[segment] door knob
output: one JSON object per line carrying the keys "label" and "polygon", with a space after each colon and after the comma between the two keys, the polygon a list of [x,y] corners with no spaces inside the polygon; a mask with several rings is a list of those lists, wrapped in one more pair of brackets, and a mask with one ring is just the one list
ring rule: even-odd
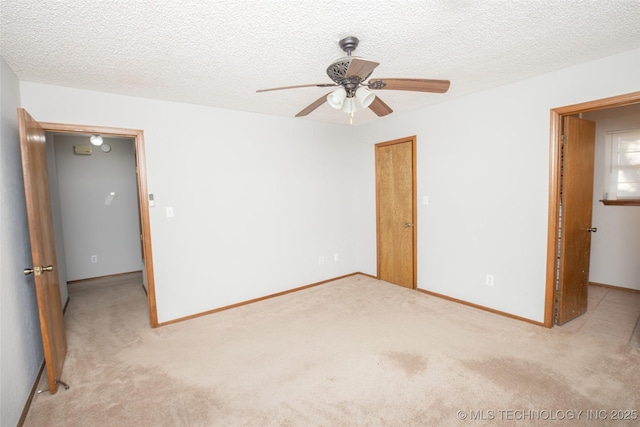
{"label": "door knob", "polygon": [[33,273],[36,275],[34,276],[41,276],[43,272],[52,271],[53,271],[53,267],[52,265],[48,265],[48,266],[35,267],[32,269],[24,269],[23,271],[24,275],[29,275]]}
{"label": "door knob", "polygon": [[587,231],[589,232],[593,232],[593,233],[597,232],[597,228],[595,227],[590,227],[592,228],[588,228]]}
{"label": "door knob", "polygon": [[404,224],[405,229],[406,228],[412,227],[415,225],[413,224],[408,222]]}

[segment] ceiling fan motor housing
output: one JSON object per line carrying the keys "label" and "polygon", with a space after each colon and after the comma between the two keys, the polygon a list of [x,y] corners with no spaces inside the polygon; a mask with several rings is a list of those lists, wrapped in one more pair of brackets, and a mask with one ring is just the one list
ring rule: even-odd
{"label": "ceiling fan motor housing", "polygon": [[345,77],[348,68],[351,62],[352,57],[348,57],[339,59],[328,67],[326,71],[329,78],[338,84],[341,84]]}
{"label": "ceiling fan motor housing", "polygon": [[352,51],[355,50],[359,43],[359,39],[353,36],[349,36],[340,40],[339,45],[347,54],[348,56],[337,60],[328,67],[326,71],[331,80],[345,88],[348,97],[353,97],[357,88],[368,76],[363,76],[353,75],[346,77],[347,72],[354,57],[351,56]]}

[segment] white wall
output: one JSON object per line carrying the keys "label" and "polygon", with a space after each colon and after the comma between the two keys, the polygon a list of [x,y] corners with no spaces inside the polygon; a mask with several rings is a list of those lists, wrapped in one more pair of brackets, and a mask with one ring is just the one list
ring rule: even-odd
{"label": "white wall", "polygon": [[592,223],[599,230],[592,234],[590,271],[589,280],[593,282],[640,290],[640,206],[606,206],[599,202],[603,197],[605,190],[605,177],[607,169],[605,162],[605,143],[607,131],[636,129],[640,129],[640,103],[636,105],[596,111],[583,114],[583,118],[596,122],[596,141],[594,175],[594,187]]}
{"label": "white wall", "polygon": [[21,269],[31,266],[31,255],[27,222],[21,160],[18,135],[17,109],[20,105],[20,95],[18,79],[6,62],[0,57],[0,189],[1,193],[0,216],[0,391],[0,426],[12,426],[17,424],[43,359],[43,353],[33,276],[24,276]]}
{"label": "white wall", "polygon": [[[22,105],[39,121],[142,129],[144,133],[149,192],[155,195],[156,207],[151,208],[150,217],[159,322],[163,322],[360,270],[357,249],[358,231],[353,222],[360,212],[357,205],[360,191],[353,179],[362,169],[361,153],[371,148],[352,142],[353,127],[321,124],[293,118],[284,118],[73,89],[21,81]],[[169,219],[165,214],[167,207],[172,207],[175,216]],[[339,254],[339,262],[333,261],[334,252]],[[319,256],[324,257],[325,263],[319,266]]]}
{"label": "white wall", "polygon": [[[418,222],[418,287],[540,322],[544,320],[550,130],[550,109],[640,90],[640,49],[583,64],[435,105],[429,108],[380,120],[360,129],[358,139],[371,144],[417,134]],[[362,235],[364,248],[375,245],[375,235]],[[495,284],[492,288],[485,285],[485,274],[495,275]],[[368,211],[375,210],[375,199],[369,199]],[[429,195],[429,206],[421,205],[423,195]]]}
{"label": "white wall", "polygon": [[[98,147],[92,147],[92,155],[74,155],[74,146],[89,145],[88,136],[56,134],[53,138],[59,191],[64,245],[68,277],[70,281],[142,270],[142,266],[134,147],[133,139],[104,137],[105,143],[111,147],[111,152],[104,152]],[[112,192],[116,193],[108,205],[107,200]],[[91,255],[96,255],[98,262],[92,263]]]}

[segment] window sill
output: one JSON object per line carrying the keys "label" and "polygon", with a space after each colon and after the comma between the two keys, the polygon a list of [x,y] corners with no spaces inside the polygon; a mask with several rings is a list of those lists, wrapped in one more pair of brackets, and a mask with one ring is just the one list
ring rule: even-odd
{"label": "window sill", "polygon": [[640,199],[624,199],[620,200],[600,200],[604,205],[609,206],[640,206]]}

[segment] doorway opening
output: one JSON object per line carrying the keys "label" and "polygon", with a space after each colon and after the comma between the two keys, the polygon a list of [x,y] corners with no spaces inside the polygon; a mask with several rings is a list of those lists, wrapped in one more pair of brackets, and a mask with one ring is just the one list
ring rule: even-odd
{"label": "doorway opening", "polygon": [[548,230],[545,296],[544,327],[553,327],[555,319],[557,266],[559,261],[560,233],[561,196],[562,160],[562,142],[563,122],[565,117],[571,116],[592,111],[624,106],[640,103],[640,91],[628,94],[552,109],[551,114],[550,159],[549,197],[548,214]]}
{"label": "doorway opening", "polygon": [[[88,136],[98,134],[106,138],[111,137],[126,139],[133,141],[135,162],[135,170],[137,193],[137,204],[139,219],[143,276],[145,280],[150,324],[152,328],[158,327],[152,251],[151,242],[148,195],[146,179],[146,162],[144,148],[143,130],[115,128],[40,122],[42,129],[48,134],[84,135]],[[106,204],[110,197],[107,196]]]}

